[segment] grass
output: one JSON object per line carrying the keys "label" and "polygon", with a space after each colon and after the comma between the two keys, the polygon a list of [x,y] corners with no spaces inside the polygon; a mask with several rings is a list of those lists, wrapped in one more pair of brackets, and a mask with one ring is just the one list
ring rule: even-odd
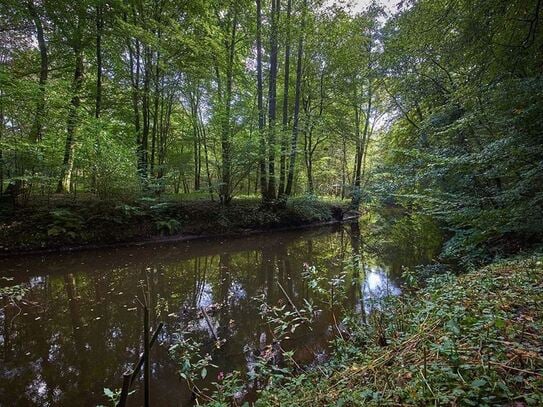
{"label": "grass", "polygon": [[526,258],[500,262],[461,276],[445,275],[433,278],[424,288],[406,294],[400,299],[394,299],[381,311],[372,316],[370,325],[351,324],[350,336],[336,341],[334,354],[329,362],[317,369],[276,382],[261,393],[257,405],[306,406],[417,405],[451,405],[456,406],[505,405],[510,406],[543,405],[543,256],[533,256]]}

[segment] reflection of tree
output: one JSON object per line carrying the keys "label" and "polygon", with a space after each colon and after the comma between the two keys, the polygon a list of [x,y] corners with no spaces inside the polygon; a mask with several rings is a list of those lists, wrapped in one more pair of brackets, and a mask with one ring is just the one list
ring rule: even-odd
{"label": "reflection of tree", "polygon": [[269,245],[267,245],[262,248],[261,254],[261,264],[262,274],[265,278],[265,292],[266,296],[267,304],[271,305],[275,302],[274,278],[275,258],[273,248]]}
{"label": "reflection of tree", "polygon": [[349,292],[349,296],[353,304],[360,303],[360,309],[362,322],[366,324],[366,316],[363,292],[362,281],[365,281],[365,268],[363,258],[362,242],[360,228],[358,222],[352,222],[350,225],[350,237],[352,252],[352,283]]}
{"label": "reflection of tree", "polygon": [[[82,335],[83,331],[83,326],[80,309],[80,303],[81,297],[78,296],[77,283],[74,274],[70,273],[64,276],[65,289],[68,301],[68,306],[70,317],[73,343],[76,353],[75,359],[77,363],[80,376],[79,379],[80,384],[86,383],[87,371],[89,363],[89,353],[85,351],[85,342]],[[95,336],[103,336],[98,334]]]}
{"label": "reflection of tree", "polygon": [[4,342],[4,352],[3,359],[6,363],[10,361],[11,351],[11,344],[10,340],[11,336],[11,331],[10,327],[13,316],[10,311],[12,307],[8,301],[7,297],[0,297],[0,313],[2,313],[3,321],[3,329],[2,333]]}
{"label": "reflection of tree", "polygon": [[218,334],[219,338],[226,338],[230,337],[229,324],[230,317],[229,296],[231,281],[230,271],[231,267],[230,263],[231,259],[230,254],[226,253],[221,253],[219,257],[219,294],[218,299],[220,302],[221,307],[219,311],[219,325]]}
{"label": "reflection of tree", "polygon": [[287,246],[283,244],[277,246],[276,254],[278,265],[278,280],[285,289],[291,298],[294,297],[293,284],[293,278],[291,264],[288,251]]}
{"label": "reflection of tree", "polygon": [[[76,280],[74,274],[70,273],[64,276],[65,289],[68,301],[68,306],[71,322],[72,336],[74,340],[74,344],[77,354],[83,356],[84,348],[84,341],[81,334],[82,321],[81,318],[79,302],[80,299],[77,294],[77,289]],[[84,363],[82,356],[80,359],[80,363]]]}
{"label": "reflection of tree", "polygon": [[[304,262],[317,267],[322,276],[335,276],[363,252],[359,228],[356,224],[332,235],[329,229],[299,233],[272,234],[237,243],[233,240],[211,247],[210,243],[194,244],[190,250],[165,250],[163,259],[160,249],[137,249],[132,257],[115,259],[115,266],[97,259],[94,271],[72,259],[68,266],[57,260],[57,271],[32,291],[34,299],[48,311],[39,321],[33,320],[37,315],[17,319],[17,325],[4,342],[4,348],[12,352],[10,368],[25,366],[17,380],[0,377],[2,391],[9,386],[6,394],[18,405],[29,405],[25,390],[31,387],[36,394],[40,384],[46,383],[47,393],[40,398],[40,404],[70,405],[85,399],[85,404],[104,404],[103,387],[119,387],[123,370],[136,360],[141,342],[141,316],[133,303],[134,296],[141,295],[141,282],[148,283],[154,301],[161,297],[167,301],[168,311],[160,316],[166,326],[158,341],[163,345],[153,348],[153,405],[167,405],[174,397],[184,403],[189,397],[178,384],[178,366],[168,357],[168,349],[176,333],[189,327],[193,335],[204,343],[201,353],[212,352],[221,370],[239,369],[254,360],[254,353],[271,341],[271,337],[258,312],[258,304],[251,299],[259,293],[266,293],[268,305],[277,305],[279,299],[287,300],[277,284],[281,284],[297,306],[303,304],[303,298],[313,299],[317,308],[324,308],[313,291],[307,289],[306,280],[301,277]],[[300,349],[309,345],[308,363],[312,354],[322,348],[330,332],[331,316],[325,312],[316,315],[312,332],[299,328],[284,345],[286,349]],[[222,308],[209,310],[210,318],[219,325],[219,336],[228,340],[220,350],[214,350],[194,312],[194,308],[211,302],[224,304]],[[361,267],[354,267],[350,290],[349,307],[360,303]],[[80,358],[90,361],[85,374]],[[208,380],[215,380],[216,374],[210,370]],[[72,273],[63,274],[60,270],[68,270]],[[31,351],[32,359],[24,355]]]}

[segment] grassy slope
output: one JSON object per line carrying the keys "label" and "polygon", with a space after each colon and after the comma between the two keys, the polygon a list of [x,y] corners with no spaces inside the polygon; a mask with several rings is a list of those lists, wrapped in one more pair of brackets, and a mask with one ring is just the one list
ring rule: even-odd
{"label": "grassy slope", "polygon": [[376,345],[376,336],[380,329],[374,328],[372,334],[356,335],[345,341],[340,341],[341,349],[323,369],[299,376],[263,392],[258,405],[310,406],[331,405],[506,405],[512,406],[543,405],[543,275],[542,256],[495,264],[459,277],[448,276],[435,279],[425,288],[406,296],[393,306],[395,316],[388,321],[385,329],[388,345],[383,347]]}

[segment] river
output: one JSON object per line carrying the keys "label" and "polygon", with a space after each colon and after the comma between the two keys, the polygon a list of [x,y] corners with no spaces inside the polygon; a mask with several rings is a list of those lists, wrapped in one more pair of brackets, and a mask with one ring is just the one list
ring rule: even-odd
{"label": "river", "polygon": [[[302,307],[304,299],[312,300],[321,311],[316,314],[310,329],[297,330],[284,344],[285,349],[291,349],[298,364],[307,366],[325,360],[329,341],[336,333],[334,317],[340,318],[337,309],[351,309],[363,316],[370,312],[376,298],[401,293],[399,271],[404,261],[393,256],[379,256],[366,247],[357,224],[333,226],[294,231],[275,232],[238,238],[216,239],[58,254],[22,256],[0,259],[0,286],[21,285],[25,291],[23,299],[3,297],[0,310],[0,405],[80,406],[108,404],[103,388],[120,388],[123,372],[136,362],[141,348],[143,315],[135,297],[142,298],[142,286],[148,287],[152,309],[151,324],[154,328],[160,320],[165,324],[152,351],[151,401],[155,406],[177,406],[190,404],[191,394],[179,374],[179,367],[167,351],[181,332],[200,341],[202,353],[209,352],[218,368],[210,369],[206,378],[198,383],[201,388],[210,387],[217,375],[235,369],[246,373],[250,368],[250,356],[272,342],[270,331],[259,313],[259,304],[254,298],[260,295],[269,306],[291,301]],[[341,275],[345,296],[329,308],[311,289],[302,272],[313,266],[323,278],[331,280]],[[129,405],[141,405],[143,396],[139,380],[135,385],[136,392],[129,397]],[[214,345],[215,335],[225,342],[218,350]]]}

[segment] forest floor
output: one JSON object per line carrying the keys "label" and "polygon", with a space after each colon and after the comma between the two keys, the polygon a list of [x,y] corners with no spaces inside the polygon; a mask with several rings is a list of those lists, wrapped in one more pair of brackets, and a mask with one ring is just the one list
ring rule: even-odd
{"label": "forest floor", "polygon": [[276,229],[292,228],[341,221],[346,218],[358,216],[356,212],[348,211],[348,202],[331,199],[319,199],[312,197],[297,197],[289,200],[286,205],[262,205],[258,198],[235,199],[226,207],[216,202],[200,199],[184,200],[143,198],[127,201],[84,199],[73,200],[63,199],[40,202],[16,208],[6,204],[0,208],[0,255],[28,252],[69,250],[86,247],[97,247],[136,242],[175,240],[221,235],[238,235]]}
{"label": "forest floor", "polygon": [[496,263],[478,270],[458,276],[448,274],[439,276],[425,282],[424,287],[407,293],[373,314],[368,324],[340,337],[333,346],[335,350],[328,363],[308,372],[278,381],[260,395],[259,405],[314,406],[395,405],[501,405],[512,406],[543,405],[543,256],[539,254]]}

